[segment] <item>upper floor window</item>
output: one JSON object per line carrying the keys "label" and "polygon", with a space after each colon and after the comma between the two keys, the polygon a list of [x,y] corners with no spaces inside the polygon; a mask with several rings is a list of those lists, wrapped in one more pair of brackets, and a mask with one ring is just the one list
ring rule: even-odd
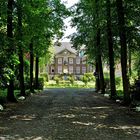
{"label": "upper floor window", "polygon": [[69,58],[69,64],[73,64],[73,58]]}
{"label": "upper floor window", "polygon": [[80,64],[80,58],[76,58],[76,64]]}
{"label": "upper floor window", "polygon": [[58,64],[62,64],[62,58],[58,58]]}
{"label": "upper floor window", "polygon": [[86,64],[86,58],[83,57],[82,60],[82,64]]}

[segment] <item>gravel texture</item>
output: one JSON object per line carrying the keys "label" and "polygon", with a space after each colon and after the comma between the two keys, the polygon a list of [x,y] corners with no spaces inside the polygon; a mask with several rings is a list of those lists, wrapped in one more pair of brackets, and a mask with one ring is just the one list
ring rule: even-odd
{"label": "gravel texture", "polygon": [[132,111],[125,107],[121,106],[106,98],[101,95],[94,92],[94,89],[67,89],[46,89],[40,94],[33,95],[29,97],[24,101],[17,104],[8,104],[6,108],[3,112],[0,112],[0,140],[140,140],[140,113]]}

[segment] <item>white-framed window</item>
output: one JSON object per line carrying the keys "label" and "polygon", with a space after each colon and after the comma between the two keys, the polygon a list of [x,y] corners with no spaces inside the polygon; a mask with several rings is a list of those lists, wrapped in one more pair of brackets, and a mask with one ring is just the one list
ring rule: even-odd
{"label": "white-framed window", "polygon": [[58,73],[62,73],[62,66],[58,66]]}
{"label": "white-framed window", "polygon": [[84,65],[82,68],[82,73],[86,73],[86,67]]}
{"label": "white-framed window", "polygon": [[76,74],[80,74],[80,67],[76,67]]}
{"label": "white-framed window", "polygon": [[62,64],[62,58],[58,58],[58,64]]}
{"label": "white-framed window", "polygon": [[69,66],[69,73],[73,73],[73,66]]}
{"label": "white-framed window", "polygon": [[80,58],[76,58],[76,64],[80,64]]}
{"label": "white-framed window", "polygon": [[86,64],[86,58],[83,57],[82,60],[82,64]]}
{"label": "white-framed window", "polygon": [[73,58],[69,58],[69,64],[73,64]]}

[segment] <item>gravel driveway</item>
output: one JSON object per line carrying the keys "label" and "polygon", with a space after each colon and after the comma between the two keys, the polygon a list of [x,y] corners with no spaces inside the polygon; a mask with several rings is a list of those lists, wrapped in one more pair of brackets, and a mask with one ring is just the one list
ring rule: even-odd
{"label": "gravel driveway", "polygon": [[7,108],[4,112],[0,112],[0,140],[140,140],[140,113],[138,113],[128,110],[128,108],[123,107],[98,94],[94,92],[94,89],[45,89],[41,94],[37,94],[30,97],[26,101],[15,104],[9,104]]}

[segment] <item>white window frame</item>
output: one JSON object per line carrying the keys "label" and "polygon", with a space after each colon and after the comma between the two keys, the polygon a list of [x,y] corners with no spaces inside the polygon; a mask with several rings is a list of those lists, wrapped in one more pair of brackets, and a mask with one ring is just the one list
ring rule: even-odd
{"label": "white window frame", "polygon": [[62,58],[58,58],[58,64],[62,64]]}
{"label": "white window frame", "polygon": [[73,68],[74,70],[73,66],[69,66],[69,73],[73,73]]}
{"label": "white window frame", "polygon": [[80,64],[80,58],[76,58],[76,64]]}
{"label": "white window frame", "polygon": [[69,64],[73,64],[73,60],[74,62],[73,58],[69,58]]}
{"label": "white window frame", "polygon": [[78,67],[76,67],[76,74],[80,74],[80,66]]}
{"label": "white window frame", "polygon": [[86,58],[83,57],[82,60],[82,64],[86,64]]}
{"label": "white window frame", "polygon": [[87,68],[85,67],[87,66],[83,66],[82,68],[82,72],[83,74],[86,73]]}
{"label": "white window frame", "polygon": [[58,66],[58,73],[60,73],[61,75],[62,71],[62,66]]}

